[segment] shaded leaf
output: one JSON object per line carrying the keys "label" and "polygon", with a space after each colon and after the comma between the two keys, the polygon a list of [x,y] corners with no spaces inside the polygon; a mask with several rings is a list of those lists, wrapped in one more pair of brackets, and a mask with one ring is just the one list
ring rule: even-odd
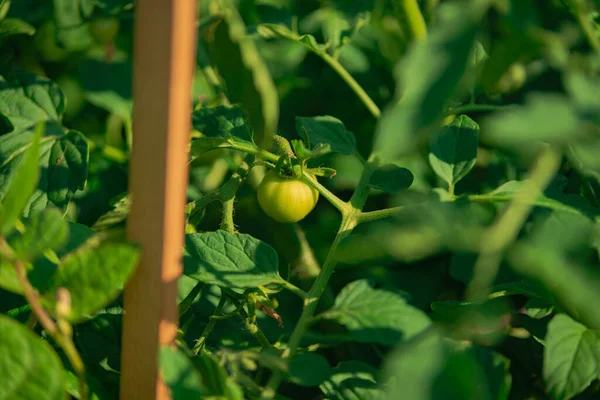
{"label": "shaded leaf", "polygon": [[375,189],[381,190],[387,193],[396,193],[409,188],[414,179],[413,174],[408,169],[400,167],[394,164],[387,164],[377,168],[372,174],[368,185]]}
{"label": "shaded leaf", "polygon": [[408,398],[415,400],[446,400],[457,399],[506,400],[510,391],[511,383],[509,372],[509,360],[490,350],[444,339],[437,331],[429,331],[415,341],[399,346],[388,359],[384,370],[387,378],[391,379],[387,392],[387,399]]}
{"label": "shaded leaf", "polygon": [[46,78],[27,72],[17,71],[0,78],[0,134],[12,132],[22,132],[38,122],[45,121],[60,121],[65,109],[65,98],[58,85]]}
{"label": "shaded leaf", "polygon": [[238,107],[219,106],[210,108],[201,108],[192,112],[193,127],[206,136],[211,137],[227,138],[231,136],[235,136],[241,139],[248,141],[252,141],[252,133],[242,109]]}
{"label": "shaded leaf", "polygon": [[26,22],[19,19],[10,18],[6,19],[0,20],[0,42],[4,40],[5,38],[16,35],[25,35],[32,36],[35,32],[35,28]]}
{"label": "shaded leaf", "polygon": [[345,335],[338,335],[343,339],[360,342],[377,343],[388,345],[395,344],[399,341],[408,339],[418,334],[430,325],[430,321],[426,314],[407,303],[403,297],[399,294],[371,287],[367,280],[358,280],[347,285],[337,296],[333,307],[319,315],[320,318],[333,320],[344,326],[349,332]]}
{"label": "shaded leaf", "polygon": [[63,218],[62,214],[57,209],[47,209],[34,215],[29,220],[25,222],[25,232],[17,236],[9,242],[18,257],[23,260],[33,260],[48,250],[55,250],[62,246],[67,242],[69,234],[69,228],[68,224]]}
{"label": "shaded leaf", "polygon": [[252,39],[245,36],[246,27],[235,9],[229,9],[229,13],[216,26],[212,34],[210,57],[217,67],[226,84],[226,92],[230,101],[235,104],[240,104],[245,111],[254,133],[253,138],[257,145],[264,148],[270,145],[272,136],[276,134],[279,116],[279,101],[276,89],[267,67],[263,61]]}
{"label": "shaded leaf", "polygon": [[317,386],[330,376],[331,371],[327,359],[316,353],[309,352],[295,355],[289,363],[289,380],[297,385],[310,387]]}
{"label": "shaded leaf", "polygon": [[84,246],[67,255],[57,269],[44,291],[43,300],[50,309],[54,309],[56,291],[63,286],[71,294],[72,310],[69,320],[75,323],[82,321],[115,299],[133,273],[138,261],[138,248],[132,244],[107,242],[94,246]]}
{"label": "shaded leaf", "polygon": [[346,155],[357,154],[356,144],[356,140],[353,133],[347,131],[343,123],[336,118],[329,116],[319,116],[315,117],[296,117],[296,130],[301,137],[305,137],[310,144],[310,149],[320,145],[330,145],[331,151],[341,153]]}
{"label": "shaded leaf", "polygon": [[430,138],[430,146],[429,161],[435,173],[447,183],[452,189],[455,184],[468,174],[475,164],[479,139],[479,126],[472,119],[465,115],[461,115],[449,124],[444,126]]}
{"label": "shaded leaf", "polygon": [[48,343],[20,324],[8,317],[0,315],[0,359],[0,374],[2,378],[2,385],[0,385],[0,399],[61,400],[65,398],[65,375],[62,364],[58,356]]}
{"label": "shaded leaf", "polygon": [[191,360],[187,358],[185,354],[179,350],[168,346],[162,346],[159,355],[160,368],[164,381],[170,389],[170,395],[173,400],[184,400],[194,398],[199,398],[206,394],[207,390],[204,388],[200,374],[195,370]]}
{"label": "shaded leaf", "polygon": [[377,374],[377,370],[371,366],[362,362],[353,360],[341,362],[336,368],[331,370],[331,376],[319,386],[321,390],[329,399],[342,400],[374,400],[382,398],[383,392],[379,387],[376,378]]}
{"label": "shaded leaf", "polygon": [[250,288],[283,281],[278,272],[279,265],[278,256],[275,250],[267,244],[246,234],[234,234],[220,230],[212,232],[188,234],[185,241],[184,262],[184,270],[185,274],[202,282],[232,288]]}
{"label": "shaded leaf", "polygon": [[[34,192],[39,179],[40,172],[38,166],[40,144],[40,140],[44,130],[43,124],[38,124],[32,139],[31,145],[26,149],[25,153],[22,157],[22,162],[15,166],[12,176],[4,186],[4,194],[0,208],[0,220],[3,235],[7,235],[13,228],[16,222],[20,217]],[[0,193],[2,193],[2,187],[0,187]]]}

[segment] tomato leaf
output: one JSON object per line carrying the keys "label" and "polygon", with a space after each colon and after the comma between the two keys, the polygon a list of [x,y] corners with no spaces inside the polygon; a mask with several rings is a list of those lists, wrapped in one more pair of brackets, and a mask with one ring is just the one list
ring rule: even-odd
{"label": "tomato leaf", "polygon": [[331,368],[326,358],[316,353],[309,352],[295,355],[289,363],[289,380],[297,385],[310,387],[317,386],[329,377],[331,372]]}
{"label": "tomato leaf", "polygon": [[49,79],[27,72],[12,72],[4,77],[0,76],[0,134],[4,134],[9,132],[18,133],[25,131],[38,122],[45,121],[60,121],[65,110],[65,97],[57,85]]}
{"label": "tomato leaf", "polygon": [[416,400],[448,400],[462,398],[507,400],[512,382],[509,372],[510,361],[501,355],[490,350],[444,339],[438,332],[433,331],[425,333],[413,343],[400,345],[389,357],[384,368],[386,378],[391,381],[387,389],[387,398],[392,399],[405,397]]}
{"label": "tomato leaf", "polygon": [[548,393],[553,400],[567,400],[582,392],[600,373],[600,333],[589,329],[585,326],[573,320],[565,314],[559,314],[553,318],[549,325],[544,352],[543,376],[548,388]]}
{"label": "tomato leaf", "polygon": [[234,136],[246,141],[252,141],[252,132],[247,120],[242,109],[239,107],[217,106],[219,107],[201,108],[193,112],[192,119],[194,128],[203,134],[209,137],[223,138],[225,139]]}
{"label": "tomato leaf", "polygon": [[106,242],[101,244],[92,243],[81,246],[74,251],[66,255],[44,289],[43,301],[49,309],[54,310],[56,291],[63,286],[70,292],[72,304],[72,311],[69,320],[75,324],[86,319],[115,298],[132,275],[134,270],[137,265],[139,252],[137,246],[125,243],[114,243]]}
{"label": "tomato leaf", "polygon": [[21,234],[17,234],[15,238],[11,238],[9,242],[15,253],[21,260],[34,260],[48,250],[54,250],[63,246],[67,241],[69,234],[69,225],[63,218],[62,213],[55,209],[50,208],[32,216],[28,221],[25,221],[25,231]]}
{"label": "tomato leaf", "polygon": [[431,136],[430,141],[430,146],[429,161],[435,173],[447,183],[451,189],[455,184],[468,174],[475,164],[479,139],[479,126],[472,119],[465,115],[461,115],[450,123]]}
{"label": "tomato leaf", "polygon": [[162,346],[159,355],[160,368],[164,380],[171,391],[171,396],[173,400],[183,400],[193,398],[198,398],[208,395],[207,390],[204,386],[199,372],[195,370],[191,360],[181,351],[168,346]]}
{"label": "tomato leaf", "polygon": [[185,274],[201,282],[232,288],[251,288],[272,283],[283,282],[278,271],[279,265],[278,256],[275,250],[267,244],[247,234],[233,234],[221,230],[214,232],[209,232],[186,235],[184,257],[184,270]]}
{"label": "tomato leaf", "polygon": [[342,325],[348,330],[347,334],[339,335],[340,339],[345,340],[370,343],[380,343],[386,345],[396,344],[399,340],[406,340],[416,335],[429,326],[431,322],[424,312],[406,303],[405,299],[399,294],[374,288],[365,280],[359,280],[351,283],[344,288],[336,298],[334,306],[321,314],[318,317],[333,320]]}
{"label": "tomato leaf", "polygon": [[410,187],[414,179],[413,174],[408,169],[400,167],[394,164],[386,164],[376,169],[372,174],[369,182],[369,186],[375,189],[383,191],[387,193],[397,193]]}
{"label": "tomato leaf", "polygon": [[315,117],[296,117],[296,129],[299,135],[307,140],[310,144],[310,148],[314,148],[320,145],[330,145],[331,152],[338,152],[347,155],[357,154],[356,140],[352,132],[347,131],[343,123],[338,119],[331,116],[319,116]]}
{"label": "tomato leaf", "polygon": [[0,315],[0,359],[0,373],[2,377],[2,385],[0,385],[0,399],[18,399],[63,400],[65,393],[65,375],[61,361],[56,353],[49,344],[31,331],[9,317]]}
{"label": "tomato leaf", "polygon": [[272,137],[276,134],[279,116],[279,101],[277,92],[269,71],[251,38],[245,36],[246,28],[242,19],[234,9],[229,9],[229,14],[217,23],[212,35],[209,56],[218,68],[226,83],[226,92],[230,101],[241,106],[245,111],[254,133],[253,140],[260,147],[264,148],[270,145]]}
{"label": "tomato leaf", "polygon": [[384,392],[380,389],[376,379],[378,372],[376,369],[369,365],[359,361],[351,360],[353,361],[343,361],[335,368],[331,370],[331,376],[320,385],[320,389],[327,398],[345,400],[371,400],[382,399]]}

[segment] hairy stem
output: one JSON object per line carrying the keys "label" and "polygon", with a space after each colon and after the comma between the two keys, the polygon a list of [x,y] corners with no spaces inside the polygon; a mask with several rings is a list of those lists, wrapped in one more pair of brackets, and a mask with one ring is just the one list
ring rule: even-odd
{"label": "hairy stem", "polygon": [[[214,328],[216,324],[217,320],[216,318],[209,318],[209,322],[197,340],[192,350],[194,355],[198,355],[202,350],[208,337]],[[216,308],[213,314],[215,316],[219,316],[222,312],[227,300],[226,296],[222,295],[220,298]]]}

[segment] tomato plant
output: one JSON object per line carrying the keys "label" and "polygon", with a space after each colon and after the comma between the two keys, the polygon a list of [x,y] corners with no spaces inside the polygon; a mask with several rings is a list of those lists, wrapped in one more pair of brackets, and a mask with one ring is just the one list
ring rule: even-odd
{"label": "tomato plant", "polygon": [[[401,399],[588,400],[600,398],[600,239],[600,3],[596,0],[289,0],[283,1],[199,0],[197,62],[193,87],[183,273],[177,282],[179,319],[176,346],[160,348],[159,369],[173,399]],[[138,246],[125,240],[124,229],[131,207],[128,170],[132,143],[148,139],[132,136],[133,26],[137,8],[133,0],[2,0],[0,12],[0,399],[118,399],[121,367],[122,293],[140,258]]]}

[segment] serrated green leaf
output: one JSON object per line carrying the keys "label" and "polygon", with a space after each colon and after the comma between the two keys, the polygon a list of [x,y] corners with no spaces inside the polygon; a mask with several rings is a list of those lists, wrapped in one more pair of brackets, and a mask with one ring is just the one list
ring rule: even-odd
{"label": "serrated green leaf", "polygon": [[319,385],[330,376],[331,370],[329,363],[324,357],[316,353],[307,352],[294,356],[290,362],[288,369],[290,381],[298,385],[303,386],[311,387]]}
{"label": "serrated green leaf", "polygon": [[49,309],[54,309],[56,291],[62,287],[66,288],[71,295],[72,311],[69,319],[73,324],[84,320],[106,305],[115,298],[132,275],[134,270],[137,265],[139,252],[137,247],[131,244],[106,242],[95,246],[84,246],[68,254],[59,266],[46,287],[42,299]]}
{"label": "serrated green leaf", "polygon": [[380,389],[376,379],[377,374],[377,370],[371,366],[362,362],[361,361],[343,361],[335,368],[331,370],[331,376],[324,382],[320,386],[321,391],[330,399],[341,400],[375,400],[383,398],[383,391]]}
{"label": "serrated green leaf", "polygon": [[430,146],[429,161],[435,173],[447,183],[451,188],[465,176],[466,176],[475,164],[479,142],[479,126],[471,119],[465,115],[461,115],[449,124],[444,126],[430,138]]}
{"label": "serrated green leaf", "polygon": [[221,230],[213,232],[190,234],[186,236],[184,256],[184,270],[185,274],[202,282],[232,288],[250,288],[283,281],[278,272],[279,264],[277,252],[269,245],[247,234],[233,234]]}
{"label": "serrated green leaf", "polygon": [[55,209],[47,209],[34,215],[27,221],[25,221],[25,232],[8,241],[20,260],[34,260],[48,250],[55,250],[62,246],[67,242],[69,234],[69,228],[68,224],[63,218],[62,213]]}
{"label": "serrated green leaf", "polygon": [[387,161],[409,153],[425,140],[432,131],[436,129],[449,100],[457,89],[466,69],[480,21],[488,6],[488,2],[482,1],[468,7],[453,3],[440,5],[440,16],[430,33],[428,40],[415,43],[404,58],[398,65],[396,75],[397,80],[396,101],[383,112],[377,127],[374,150]]}
{"label": "serrated green leaf", "polygon": [[543,374],[547,387],[547,392],[553,400],[569,400],[587,388],[591,382],[600,375],[600,333],[589,329],[564,314],[559,314],[553,318],[549,325],[544,352]]}
{"label": "serrated green leaf", "polygon": [[0,79],[0,134],[12,132],[22,132],[38,122],[45,121],[60,121],[65,109],[65,101],[64,96],[59,88],[55,83],[48,79],[31,73],[18,71],[10,73]]}
{"label": "serrated green leaf", "polygon": [[[40,148],[37,165],[44,172],[40,176],[36,191],[29,198],[23,212],[23,216],[28,216],[33,212],[42,210],[50,204],[62,209],[66,208],[77,190],[82,190],[86,184],[89,152],[87,139],[80,133],[75,131],[65,132],[63,128],[54,122],[48,122],[45,126],[45,133],[40,142]],[[10,182],[16,181],[15,172],[23,162],[28,149],[33,145],[34,127],[21,132],[13,132],[0,136],[0,199],[4,201]]]}
{"label": "serrated green leaf", "polygon": [[310,143],[310,147],[313,148],[319,145],[330,145],[332,152],[338,152],[347,155],[357,154],[356,144],[356,140],[353,133],[346,130],[345,126],[339,119],[329,116],[319,116],[315,117],[296,117],[296,130],[301,137],[306,137]]}
{"label": "serrated green leaf", "polygon": [[274,135],[276,134],[279,117],[279,101],[277,92],[269,71],[262,59],[252,39],[245,35],[246,28],[242,19],[233,8],[216,26],[209,56],[218,68],[221,75],[224,79],[226,92],[230,101],[235,104],[239,104],[246,112],[249,122],[253,129],[253,140],[259,147],[268,148]]}
{"label": "serrated green leaf", "polygon": [[49,344],[17,322],[5,316],[0,315],[0,359],[0,376],[2,376],[2,385],[0,385],[0,399],[61,400],[65,398],[65,376],[62,364],[58,356]]}
{"label": "serrated green leaf", "polygon": [[193,112],[192,119],[194,128],[206,136],[213,138],[221,138],[225,139],[231,136],[234,136],[246,141],[252,141],[252,133],[242,109],[238,107],[219,106],[210,108],[201,108]]}
{"label": "serrated green leaf", "polygon": [[170,394],[173,400],[184,400],[194,398],[200,398],[204,395],[207,395],[207,391],[202,382],[202,378],[199,373],[195,370],[191,360],[186,357],[184,353],[177,349],[167,346],[162,346],[160,350],[159,357],[160,368],[164,381],[170,389]]}
{"label": "serrated green leaf", "polygon": [[353,282],[345,287],[336,298],[334,306],[330,309],[320,314],[319,318],[323,318],[336,321],[347,329],[348,333],[338,335],[341,340],[346,340],[370,343],[380,343],[386,345],[392,345],[417,335],[429,326],[431,322],[427,315],[420,310],[408,304],[402,296],[396,293],[373,288],[366,279]]}
{"label": "serrated green leaf", "polygon": [[31,144],[26,150],[22,158],[22,162],[17,165],[8,184],[4,186],[5,190],[0,207],[0,218],[2,235],[6,235],[10,232],[28,204],[30,198],[34,192],[39,180],[40,171],[38,167],[38,163],[40,148],[40,141],[44,131],[44,127],[42,123],[38,123],[36,127]]}
{"label": "serrated green leaf", "polygon": [[550,315],[554,312],[554,305],[546,300],[541,299],[537,298],[532,298],[527,301],[524,307],[526,312],[531,318],[538,319],[542,319]]}

